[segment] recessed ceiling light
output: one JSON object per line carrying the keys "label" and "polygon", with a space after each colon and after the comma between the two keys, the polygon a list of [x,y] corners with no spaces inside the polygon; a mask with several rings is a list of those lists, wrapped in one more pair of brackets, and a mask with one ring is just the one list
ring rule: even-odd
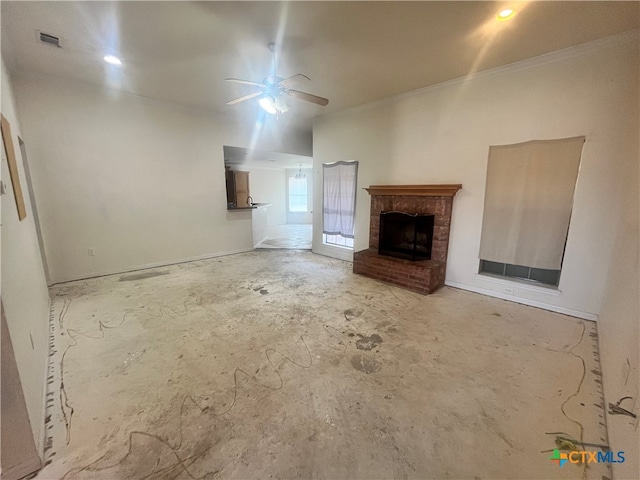
{"label": "recessed ceiling light", "polygon": [[115,65],[121,65],[122,63],[120,59],[119,58],[112,55],[107,55],[103,57],[103,58],[105,62]]}
{"label": "recessed ceiling light", "polygon": [[506,20],[513,17],[515,13],[516,12],[512,9],[504,9],[498,13],[497,18],[499,20]]}

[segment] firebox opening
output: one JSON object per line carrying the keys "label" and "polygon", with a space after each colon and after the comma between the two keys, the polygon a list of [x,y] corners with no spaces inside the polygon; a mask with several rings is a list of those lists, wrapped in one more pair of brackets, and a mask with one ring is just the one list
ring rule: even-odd
{"label": "firebox opening", "polygon": [[415,214],[393,211],[382,211],[380,215],[379,246],[378,254],[416,261],[431,259],[434,224],[434,214]]}

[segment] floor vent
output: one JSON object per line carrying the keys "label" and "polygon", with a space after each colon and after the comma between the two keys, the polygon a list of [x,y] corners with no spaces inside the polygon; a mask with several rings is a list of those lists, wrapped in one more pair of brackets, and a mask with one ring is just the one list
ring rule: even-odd
{"label": "floor vent", "polygon": [[60,42],[60,38],[46,33],[40,32],[38,32],[39,39],[41,43],[42,43],[60,48],[61,47]]}

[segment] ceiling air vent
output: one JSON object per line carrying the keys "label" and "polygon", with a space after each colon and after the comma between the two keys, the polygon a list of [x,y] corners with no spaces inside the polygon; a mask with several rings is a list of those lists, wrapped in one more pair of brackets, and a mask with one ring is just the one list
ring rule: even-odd
{"label": "ceiling air vent", "polygon": [[59,48],[61,47],[60,42],[60,38],[46,33],[40,32],[38,32],[40,42],[49,45],[54,46]]}

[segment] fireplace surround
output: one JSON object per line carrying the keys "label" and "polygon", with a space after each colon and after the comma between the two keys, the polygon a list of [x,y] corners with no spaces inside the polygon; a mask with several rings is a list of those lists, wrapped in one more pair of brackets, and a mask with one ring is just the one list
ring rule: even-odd
{"label": "fireplace surround", "polygon": [[[453,202],[453,198],[463,185],[457,184],[438,185],[373,185],[366,189],[371,196],[369,249],[354,252],[353,272],[402,287],[423,294],[431,293],[444,285],[449,235]],[[400,212],[413,216],[432,216],[433,220],[430,254],[430,258],[412,260],[410,255],[400,258],[380,253],[380,219],[382,212]]]}

